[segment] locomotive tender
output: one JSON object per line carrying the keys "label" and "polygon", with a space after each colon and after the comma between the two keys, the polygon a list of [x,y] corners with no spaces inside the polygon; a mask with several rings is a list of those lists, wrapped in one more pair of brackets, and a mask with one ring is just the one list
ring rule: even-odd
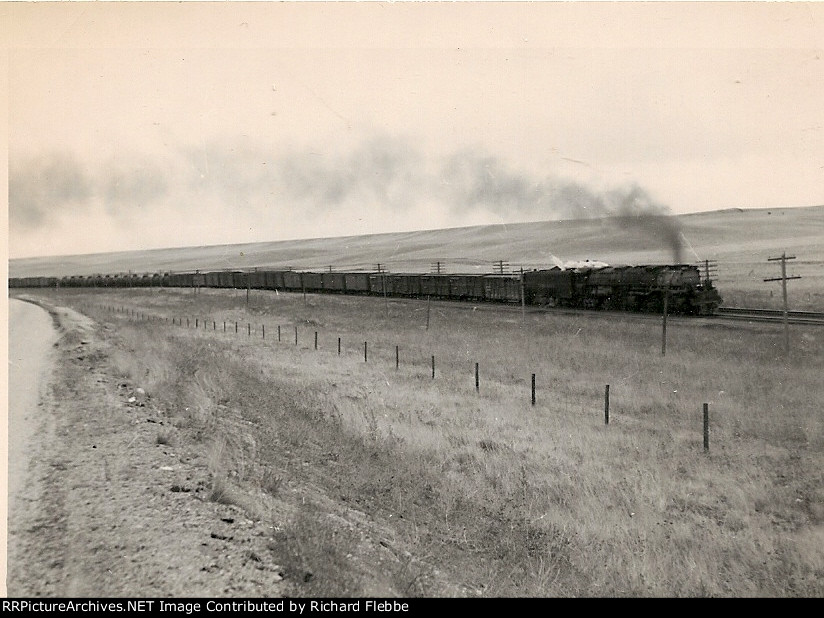
{"label": "locomotive tender", "polygon": [[221,271],[174,273],[96,275],[90,276],[10,278],[8,287],[196,287],[268,289],[292,292],[334,293],[413,298],[430,298],[477,302],[496,302],[540,306],[662,313],[666,304],[667,312],[688,315],[712,315],[722,301],[709,276],[702,278],[699,268],[693,265],[644,265],[545,269],[525,271],[521,274],[432,274],[369,272],[305,272],[290,270]]}

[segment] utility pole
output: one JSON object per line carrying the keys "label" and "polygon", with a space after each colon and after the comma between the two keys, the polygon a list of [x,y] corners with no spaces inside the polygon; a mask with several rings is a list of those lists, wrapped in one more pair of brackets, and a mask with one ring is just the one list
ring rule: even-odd
{"label": "utility pole", "polygon": [[431,264],[431,272],[434,274],[442,274],[443,270],[443,264],[441,261],[437,261]]}
{"label": "utility pole", "polygon": [[525,298],[524,281],[524,277],[523,266],[520,269],[520,291],[522,315],[522,326],[525,322]]}
{"label": "utility pole", "polygon": [[706,259],[703,261],[704,271],[704,281],[708,286],[713,276],[717,276],[718,263],[717,260],[712,260]]}
{"label": "utility pole", "polygon": [[499,260],[494,263],[496,273],[502,275],[509,271],[509,263],[503,260]]}
{"label": "utility pole", "polygon": [[784,333],[785,347],[785,353],[789,355],[790,346],[789,337],[788,314],[787,280],[792,279],[800,279],[800,276],[787,276],[786,271],[786,261],[797,258],[794,256],[786,256],[785,252],[779,257],[774,257],[768,258],[768,261],[781,261],[781,277],[777,278],[768,278],[764,279],[765,282],[776,281],[782,281],[783,311]]}

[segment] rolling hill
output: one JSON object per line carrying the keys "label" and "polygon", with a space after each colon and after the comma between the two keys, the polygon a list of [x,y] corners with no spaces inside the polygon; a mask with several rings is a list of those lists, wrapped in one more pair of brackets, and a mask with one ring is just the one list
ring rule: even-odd
{"label": "rolling hill", "polygon": [[[798,253],[799,263],[810,261],[820,264],[824,256],[824,206],[799,208],[714,211],[648,220],[610,218],[493,225],[374,235],[160,249],[140,251],[15,259],[9,261],[9,277],[48,275],[56,276],[133,271],[140,272],[291,267],[297,269],[372,269],[379,263],[396,272],[428,272],[433,263],[440,260],[447,272],[491,272],[498,259],[509,263],[511,269],[550,267],[559,261],[597,260],[615,264],[691,262],[715,258],[721,264],[761,263],[768,257],[783,251]],[[679,261],[668,241],[669,226],[678,229],[683,243]]]}

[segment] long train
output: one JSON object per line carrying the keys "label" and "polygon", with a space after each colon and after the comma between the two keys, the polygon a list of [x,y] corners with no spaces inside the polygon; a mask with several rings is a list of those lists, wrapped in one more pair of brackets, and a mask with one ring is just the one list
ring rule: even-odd
{"label": "long train", "polygon": [[660,313],[664,311],[688,315],[712,315],[723,301],[708,275],[702,277],[700,268],[693,265],[645,265],[546,269],[525,271],[521,274],[432,274],[369,272],[318,272],[259,269],[248,271],[173,272],[146,274],[118,274],[83,276],[9,278],[9,288],[34,287],[94,287],[202,287],[280,290],[290,292],[351,294],[414,298],[429,298],[477,302],[496,302],[542,306]]}

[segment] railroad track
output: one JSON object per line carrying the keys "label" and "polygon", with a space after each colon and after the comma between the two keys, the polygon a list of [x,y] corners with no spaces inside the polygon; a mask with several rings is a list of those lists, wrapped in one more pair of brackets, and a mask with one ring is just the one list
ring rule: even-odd
{"label": "railroad track", "polygon": [[[782,310],[729,307],[722,307],[717,309],[717,316],[723,319],[734,320],[744,320],[754,322],[782,322],[784,318]],[[800,311],[788,311],[787,316],[788,323],[797,324],[824,325],[824,313],[820,312]]]}

